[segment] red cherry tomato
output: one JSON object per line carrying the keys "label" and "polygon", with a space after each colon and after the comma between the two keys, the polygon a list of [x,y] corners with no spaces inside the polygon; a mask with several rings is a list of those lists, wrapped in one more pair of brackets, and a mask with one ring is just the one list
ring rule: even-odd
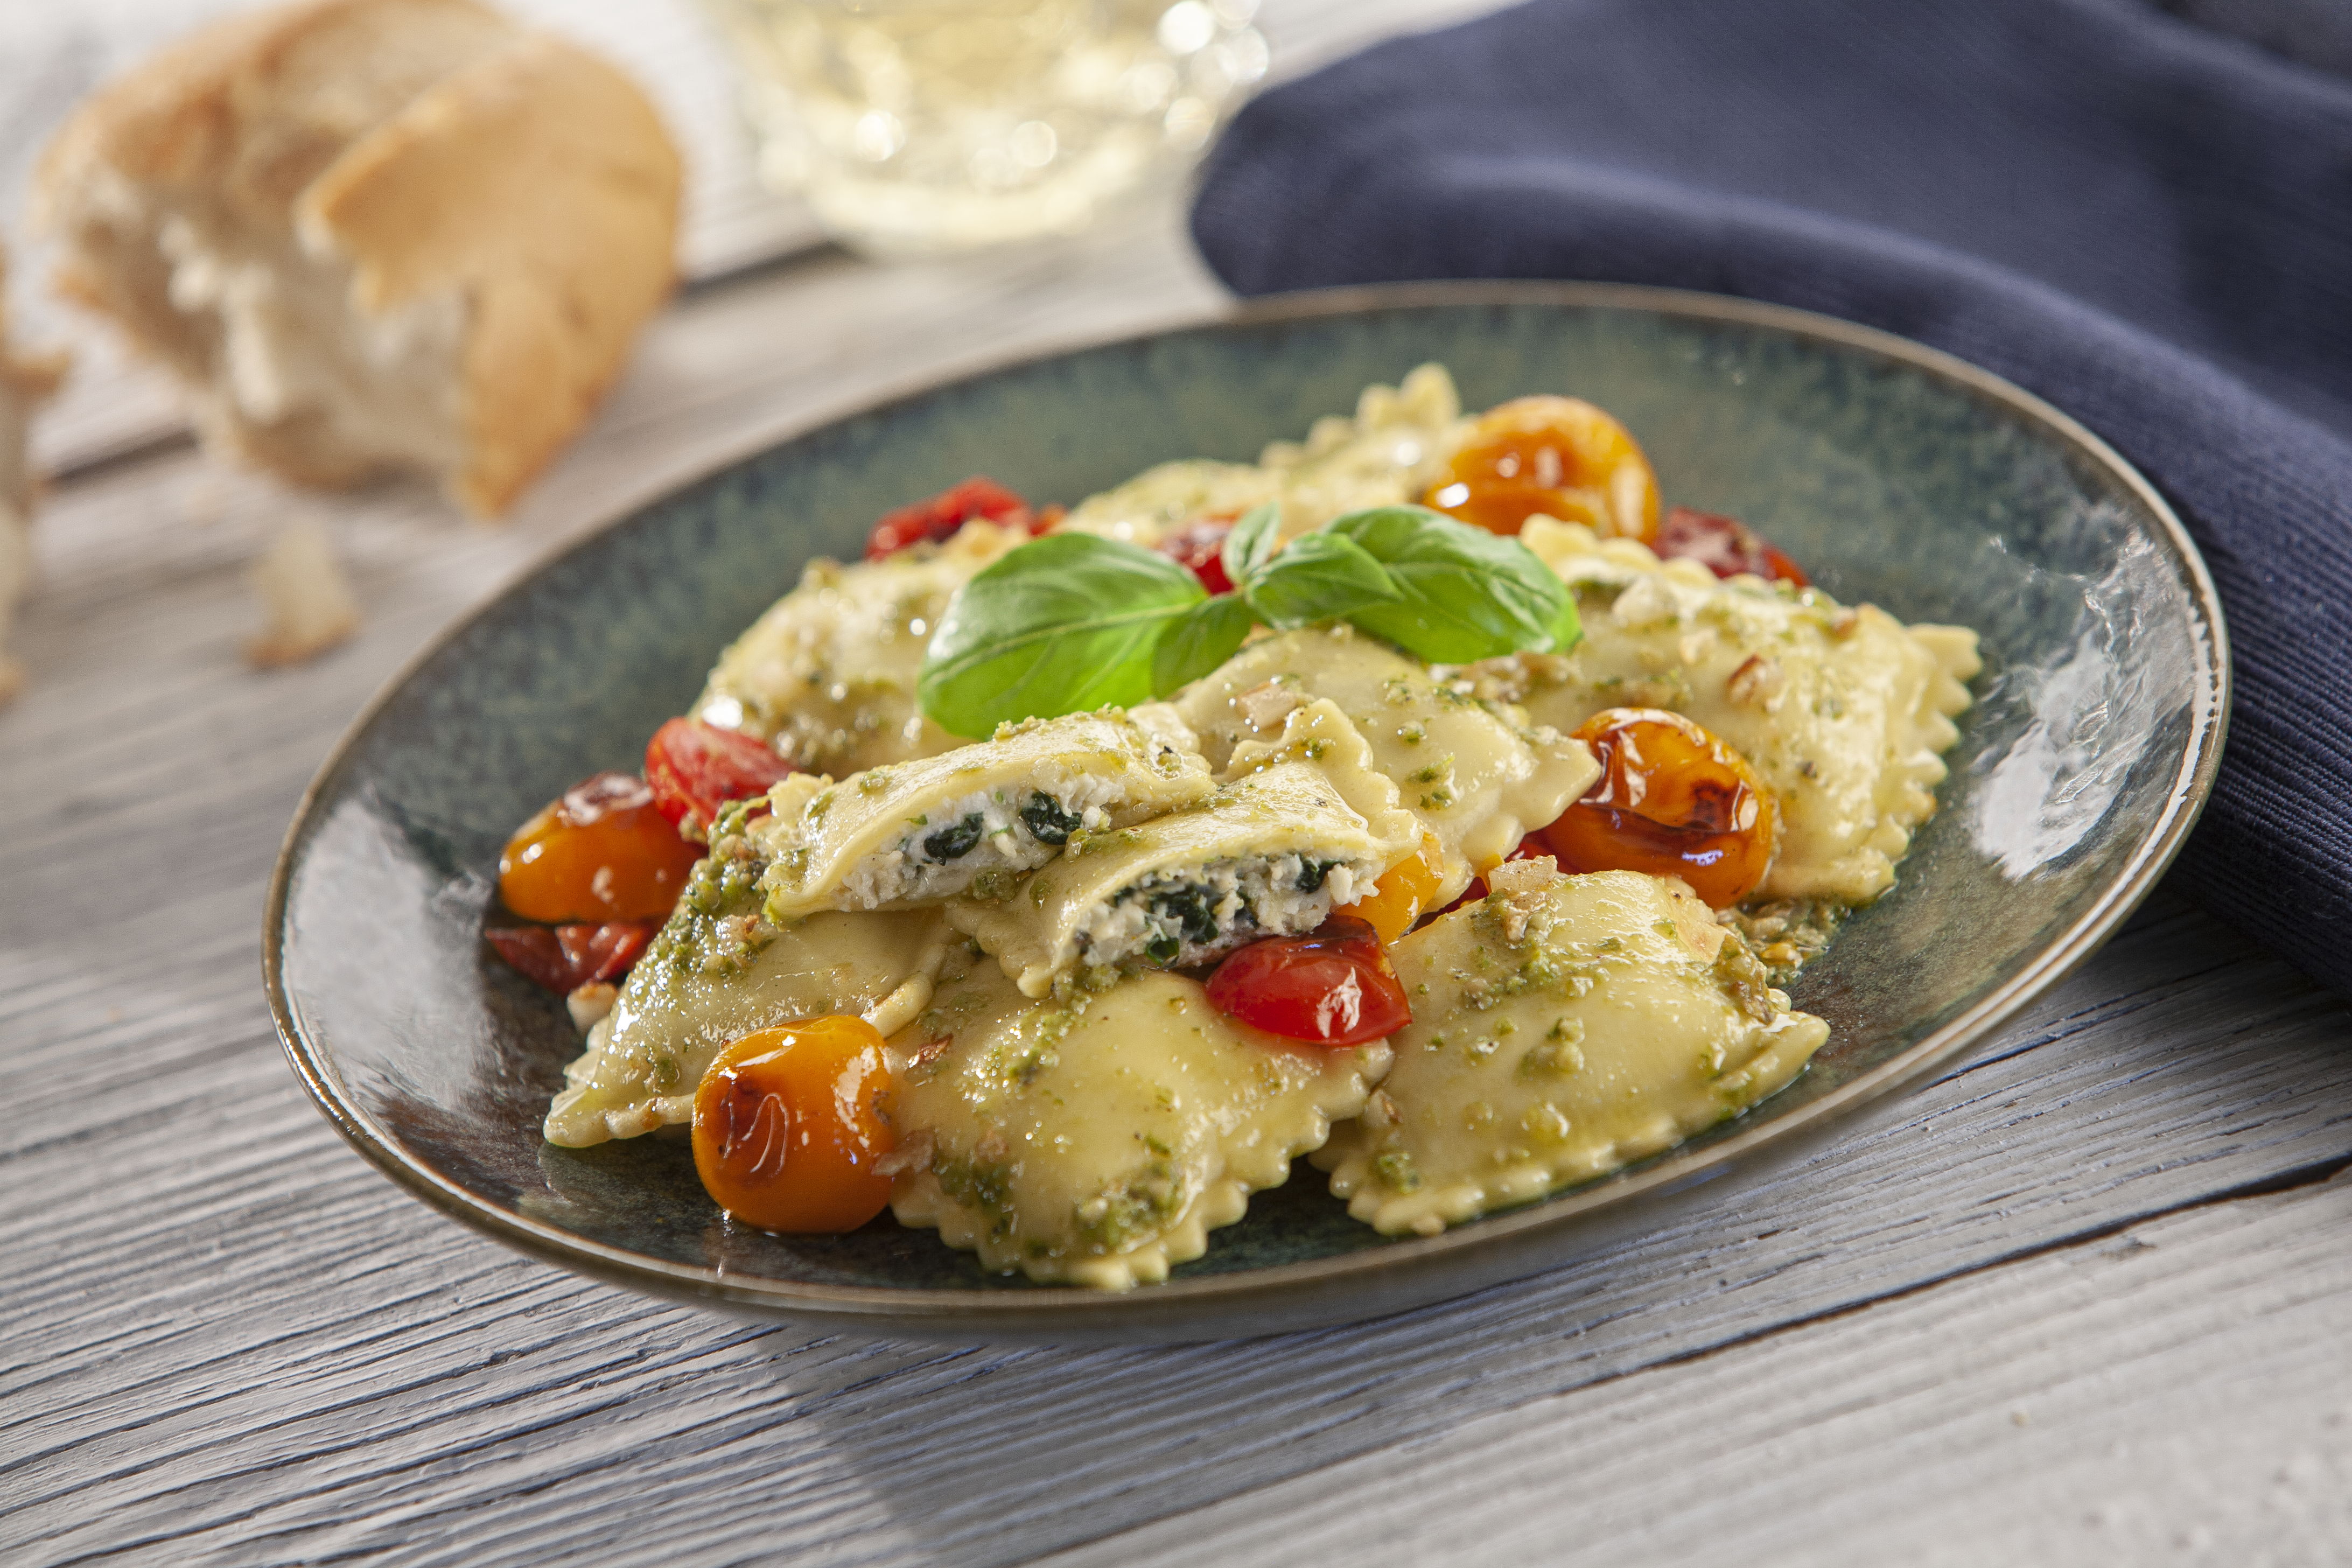
{"label": "red cherry tomato", "polygon": [[1189,567],[1212,595],[1231,592],[1234,586],[1222,561],[1222,548],[1235,521],[1230,515],[1200,520],[1160,542],[1159,551]]}
{"label": "red cherry tomato", "polygon": [[772,784],[795,769],[757,738],[689,718],[676,718],[660,726],[647,746],[644,772],[657,812],[674,826],[691,825],[695,833],[706,833],[721,807],[731,801],[764,794]]}
{"label": "red cherry tomato", "polygon": [[486,931],[485,938],[508,963],[547,990],[566,994],[584,984],[616,979],[627,971],[643,952],[656,928],[652,921],[496,928]]}
{"label": "red cherry tomato", "polygon": [[1801,587],[1810,585],[1809,576],[1788,556],[1737,519],[1677,506],[1670,510],[1661,524],[1654,548],[1660,556],[1696,559],[1720,579],[1746,574]]}
{"label": "red cherry tomato", "polygon": [[866,560],[879,560],[920,542],[944,542],[972,519],[982,519],[1037,532],[1062,514],[1057,507],[1034,511],[1023,498],[984,476],[974,475],[931,497],[886,513],[873,526],[866,550]]}
{"label": "red cherry tomato", "polygon": [[604,772],[577,784],[527,822],[503,849],[499,865],[499,889],[507,909],[527,920],[549,923],[656,920],[667,917],[703,847],[685,840],[654,806],[653,792],[643,781],[626,774]]}
{"label": "red cherry tomato", "polygon": [[1207,982],[1208,999],[1223,1013],[1271,1035],[1331,1046],[1357,1045],[1387,1037],[1412,1022],[1406,994],[1370,924],[1349,916],[1335,916],[1311,935],[1267,938],[1238,950],[1222,962]]}

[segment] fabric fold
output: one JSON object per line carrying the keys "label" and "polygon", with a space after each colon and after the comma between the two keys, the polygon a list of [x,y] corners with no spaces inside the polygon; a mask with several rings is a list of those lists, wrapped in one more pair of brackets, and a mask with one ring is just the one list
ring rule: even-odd
{"label": "fabric fold", "polygon": [[1544,0],[1445,33],[1392,42],[1266,95],[1243,112],[1208,164],[1192,222],[1204,258],[1239,292],[1445,278],[1593,279],[1737,294],[1860,321],[1945,349],[2028,388],[2086,424],[2147,473],[2181,511],[2216,579],[2232,641],[2236,692],[2231,735],[2213,797],[2170,882],[2344,995],[2352,992],[2352,85],[2122,0],[1985,0],[1970,7],[1862,7],[1828,0]]}

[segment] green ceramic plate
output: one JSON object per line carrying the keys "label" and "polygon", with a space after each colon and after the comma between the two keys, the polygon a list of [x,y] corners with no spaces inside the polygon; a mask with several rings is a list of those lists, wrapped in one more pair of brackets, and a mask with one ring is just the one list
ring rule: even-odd
{"label": "green ceramic plate", "polygon": [[[622,1284],[749,1313],[960,1340],[1170,1340],[1251,1334],[1389,1312],[1540,1270],[1684,1205],[1719,1202],[1730,1181],[1787,1157],[1980,1040],[2091,952],[2151,887],[2190,826],[2218,763],[2228,701],[2223,632],[2212,586],[2178,521],[2151,487],[2087,431],[2011,385],[1918,345],[1818,317],[1705,296],[1574,285],[1462,285],[1297,296],[1201,324],[1024,363],[890,402],[740,461],[572,546],[430,647],[363,712],[311,785],[288,837],[268,908],[265,978],[290,1059],[324,1113],[377,1166],[425,1201],[540,1258]],[[1116,1297],[996,1279],[924,1233],[881,1222],[842,1238],[779,1238],[730,1225],[699,1190],[685,1144],[664,1136],[572,1152],[543,1143],[539,1121],[579,1042],[561,1006],[491,958],[479,937],[502,838],[543,801],[593,770],[634,767],[651,730],[690,702],[714,654],[820,554],[853,555],[878,511],[982,470],[1037,499],[1074,500],[1159,460],[1198,454],[1240,460],[1427,360],[1450,365],[1470,406],[1555,390],[1589,397],[1623,418],[1652,455],[1668,500],[1746,517],[1844,599],[1980,629],[1988,660],[1942,801],[1890,895],[1859,916],[1794,990],[1835,1032],[1806,1076],[1749,1115],[1618,1175],[1432,1238],[1386,1241],[1349,1219],[1306,1164],[1165,1285]]]}

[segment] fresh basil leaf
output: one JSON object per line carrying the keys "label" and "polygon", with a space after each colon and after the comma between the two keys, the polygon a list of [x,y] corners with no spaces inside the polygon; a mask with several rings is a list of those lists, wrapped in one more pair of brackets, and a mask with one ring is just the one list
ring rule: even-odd
{"label": "fresh basil leaf", "polygon": [[1076,532],[1051,534],[1017,547],[967,583],[950,601],[934,634],[918,681],[922,711],[954,734],[985,738],[1003,721],[1084,711],[1108,704],[1129,706],[1154,696],[1154,654],[1167,627],[1204,601],[1206,593],[1192,571],[1168,557],[1132,544]]}
{"label": "fresh basil leaf", "polygon": [[1263,567],[1279,546],[1279,505],[1269,501],[1244,513],[1229,531],[1221,549],[1221,561],[1229,581],[1238,588]]}
{"label": "fresh basil leaf", "polygon": [[1326,531],[1312,531],[1297,537],[1238,587],[1254,612],[1271,627],[1285,629],[1348,617],[1370,605],[1397,603],[1403,595],[1387,570],[1351,537]]}
{"label": "fresh basil leaf", "polygon": [[1155,696],[1167,696],[1219,667],[1241,647],[1255,623],[1251,609],[1239,594],[1216,595],[1165,623],[1152,658],[1152,689]]}
{"label": "fresh basil leaf", "polygon": [[1384,566],[1402,595],[1396,603],[1371,605],[1349,615],[1349,621],[1432,663],[1458,664],[1519,651],[1548,651],[1559,647],[1575,611],[1562,582],[1518,540],[1491,533],[1421,507],[1395,506],[1360,511],[1334,521],[1327,531],[1354,540]]}

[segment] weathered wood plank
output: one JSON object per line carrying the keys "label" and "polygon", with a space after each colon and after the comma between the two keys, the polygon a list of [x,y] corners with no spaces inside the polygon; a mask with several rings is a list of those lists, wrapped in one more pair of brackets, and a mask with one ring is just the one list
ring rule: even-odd
{"label": "weathered wood plank", "polygon": [[[606,1542],[618,1510],[664,1561],[722,1561],[760,1542],[865,1561],[1006,1560],[1239,1491],[1552,1393],[1609,1381],[2239,1186],[2352,1154],[2352,1063],[2341,1052],[2342,1014],[2187,913],[2144,921],[2013,1038],[1916,1099],[1903,1116],[1714,1213],[1542,1280],[1364,1329],[1181,1351],[966,1352],[768,1332],[627,1299],[506,1257],[411,1205],[340,1150],[288,1084],[250,1003],[250,1044],[191,1074],[141,1136],[112,1126],[13,1151],[9,1175],[54,1199],[0,1226],[0,1249],[29,1265],[0,1331],[0,1552],[38,1563],[151,1534],[163,1561],[203,1549],[247,1562],[266,1537],[305,1560],[347,1545],[447,1536],[451,1558],[518,1561]],[[70,1179],[94,1148],[108,1151],[109,1189]],[[912,1492],[877,1487],[888,1471],[922,1477]],[[119,1214],[115,1192],[147,1194],[141,1213]],[[690,1551],[663,1532],[698,1531]]]}
{"label": "weathered wood plank", "polygon": [[[1832,1527],[1879,1557],[1908,1555],[1913,1521],[1998,1560],[2059,1539],[2090,1557],[2105,1536],[1989,1534],[1987,1499],[2024,1496],[2042,1521],[2138,1463],[2175,1491],[2193,1462],[2275,1514],[2223,1510],[2208,1527],[2233,1556],[2291,1560],[2314,1476],[2342,1490],[2341,1455],[2304,1430],[2345,1363],[2326,1361],[2340,1267],[2279,1236],[2280,1214],[2341,1229],[2340,1210],[2229,1196],[2352,1158],[2352,1015],[2201,917],[2163,901],[1998,1043],[1796,1171],[1554,1275],[1382,1323],[1253,1343],[1133,1351],[944,1349],[751,1326],[635,1299],[515,1258],[406,1200],[341,1146],[285,1072],[258,994],[256,926],[268,863],[303,781],[362,696],[439,626],[597,518],[750,447],[920,375],[1181,313],[1216,298],[1166,204],[1071,247],[883,269],[829,252],[689,296],[649,331],[630,378],[509,528],[473,529],[414,488],[311,499],[170,450],[64,487],[42,523],[46,586],[21,634],[36,683],[0,720],[0,1031],[12,1106],[0,1142],[0,1561],[258,1563],[389,1555],[412,1563],[1013,1562],[1061,1548],[1102,1557],[1372,1549],[1407,1559],[1528,1521],[1513,1549],[1559,1556],[1560,1528],[1664,1558],[1730,1539],[1796,1561]],[[356,575],[369,620],[354,644],[310,668],[263,677],[244,670],[236,645],[253,611],[240,573],[274,528],[297,510],[326,518]],[[2118,1514],[2119,1561],[2154,1556],[2182,1513]],[[1289,59],[1313,47],[1282,18],[1343,16],[1318,0],[1267,17]],[[2183,1269],[2092,1263],[2123,1234]],[[1348,19],[1366,28],[1431,14],[1386,0]],[[1854,1488],[1894,1457],[1916,1489]],[[1472,1454],[1415,1493],[1403,1468]],[[2063,1397],[2012,1407],[2011,1389],[2048,1385]],[[2189,1404],[2153,1387],[2171,1375],[2206,1392]],[[2111,1304],[2101,1282],[2148,1280]],[[2246,1368],[2245,1397],[2210,1392]],[[1935,1346],[1993,1346],[1975,1363]]]}
{"label": "weathered wood plank", "polygon": [[1342,1560],[1372,1563],[1695,1562],[1733,1549],[1743,1563],[2338,1563],[2352,1559],[2352,1376],[2342,1348],[2352,1334],[2352,1178],[2208,1207],[1722,1352],[1454,1427],[1440,1442],[1414,1441],[1050,1559],[1055,1565],[1148,1562],[1223,1565]]}

